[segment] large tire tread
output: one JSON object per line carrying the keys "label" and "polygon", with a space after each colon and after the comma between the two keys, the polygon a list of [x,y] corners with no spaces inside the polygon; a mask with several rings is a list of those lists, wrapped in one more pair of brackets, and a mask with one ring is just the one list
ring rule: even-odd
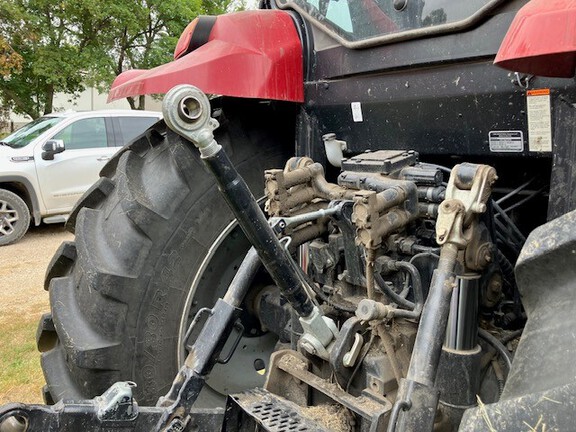
{"label": "large tire tread", "polygon": [[[218,235],[232,218],[214,182],[194,148],[160,122],[146,133],[118,152],[100,172],[101,178],[81,200],[71,215],[67,228],[76,234],[76,239],[61,246],[48,269],[46,279],[52,311],[41,320],[37,339],[47,384],[46,399],[56,401],[66,398],[89,398],[102,393],[117,380],[137,381],[136,398],[140,404],[154,404],[169,388],[178,366],[177,344],[180,321],[190,286],[207,252]],[[259,197],[263,191],[263,170],[282,166],[292,154],[294,123],[286,116],[294,114],[293,105],[276,113],[264,105],[253,103],[248,110],[241,101],[240,105],[228,105],[233,121],[222,119],[217,138],[249,185]],[[207,282],[210,290],[202,301],[215,301],[218,291],[228,284]],[[211,270],[209,277],[220,276],[217,271]]]}
{"label": "large tire tread", "polygon": [[75,228],[78,212],[83,208],[95,208],[110,195],[114,188],[114,184],[108,177],[101,177],[88,190],[77,203],[68,218],[66,224],[66,228],[70,233],[75,233]]}
{"label": "large tire tread", "polygon": [[[69,219],[68,229],[76,233],[75,242],[67,242],[60,247],[47,270],[46,285],[49,289],[52,315],[44,318],[38,330],[38,347],[42,352],[42,364],[47,383],[46,399],[57,401],[63,398],[93,397],[103,392],[116,380],[137,380],[136,398],[142,404],[153,404],[159,396],[167,391],[174,375],[177,335],[171,329],[180,321],[174,307],[182,307],[193,278],[191,270],[199,267],[207,250],[230,218],[224,202],[195,150],[160,122],[145,134],[116,154],[101,171],[101,178],[81,200]],[[278,132],[272,126],[266,133],[238,134],[241,143],[252,142],[251,147],[233,146],[225,133],[218,139],[250,184],[262,188],[263,169],[281,166],[290,154],[290,133],[285,133],[285,141],[277,145],[269,145],[271,131]],[[200,210],[214,207],[219,214],[213,215]],[[253,118],[247,115],[249,128],[255,127]],[[260,145],[258,153],[253,151],[254,145]]]}
{"label": "large tire tread", "polygon": [[[140,153],[145,149],[149,151],[163,142],[165,125],[157,125],[153,130],[117,154],[102,172],[112,177],[101,177],[75,207],[68,224],[69,230],[76,233],[76,241],[63,243],[49,265],[46,276],[46,284],[49,289],[52,309],[51,319],[57,338],[41,334],[52,332],[48,328],[40,332],[38,341],[49,339],[55,340],[50,348],[38,342],[38,348],[43,351],[42,362],[50,393],[55,400],[94,393],[92,389],[96,386],[99,392],[104,390],[110,380],[118,380],[122,362],[128,360],[124,354],[133,350],[121,336],[127,323],[118,318],[127,315],[127,304],[136,292],[127,288],[142,268],[132,260],[139,255],[123,256],[117,253],[122,250],[109,241],[123,242],[117,235],[112,239],[101,231],[114,211],[114,223],[125,227],[117,231],[127,240],[138,245],[130,247],[142,250],[150,249],[151,242],[130,218],[130,209],[122,210],[118,197],[118,189],[128,190],[126,183],[129,176],[126,161],[140,159],[130,149],[135,148]],[[81,308],[82,299],[91,303],[91,308]],[[128,199],[124,207],[134,206],[134,200]],[[90,389],[83,388],[79,381],[87,382]],[[62,380],[67,384],[63,386],[56,384]],[[93,296],[93,292],[99,292],[101,296]],[[81,285],[88,287],[81,290]]]}
{"label": "large tire tread", "polygon": [[74,242],[66,241],[61,244],[48,265],[45,277],[44,289],[48,292],[50,281],[53,279],[60,277],[66,276],[70,271],[73,266],[77,256],[76,250],[76,246]]}
{"label": "large tire tread", "polygon": [[74,290],[69,286],[70,278],[61,278],[55,280],[50,290],[51,302],[53,306],[52,315],[56,330],[58,334],[60,343],[64,346],[70,361],[80,368],[100,370],[116,370],[121,366],[117,363],[120,361],[119,352],[107,353],[107,351],[118,351],[120,344],[105,338],[101,332],[96,332],[87,324],[79,310],[74,294]]}

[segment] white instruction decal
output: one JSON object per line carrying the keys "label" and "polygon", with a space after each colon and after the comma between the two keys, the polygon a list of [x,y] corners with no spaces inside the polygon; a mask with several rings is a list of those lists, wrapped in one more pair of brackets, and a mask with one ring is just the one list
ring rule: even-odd
{"label": "white instruction decal", "polygon": [[491,152],[521,152],[524,150],[524,146],[523,135],[522,131],[489,131],[489,147]]}
{"label": "white instruction decal", "polygon": [[536,89],[527,91],[528,134],[529,150],[533,152],[552,152],[551,122],[550,95],[550,89]]}
{"label": "white instruction decal", "polygon": [[360,102],[352,102],[351,105],[353,120],[355,122],[363,122],[362,108]]}

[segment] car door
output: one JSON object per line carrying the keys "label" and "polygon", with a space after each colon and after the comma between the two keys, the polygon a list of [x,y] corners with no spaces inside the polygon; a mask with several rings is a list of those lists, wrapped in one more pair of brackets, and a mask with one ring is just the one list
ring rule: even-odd
{"label": "car door", "polygon": [[117,146],[123,146],[130,143],[137,137],[145,132],[150,127],[156,123],[161,118],[160,115],[154,116],[136,116],[129,115],[125,116],[120,116],[111,118],[114,129],[114,134]]}
{"label": "car door", "polygon": [[42,158],[42,142],[34,147],[36,166],[43,201],[50,214],[62,214],[70,212],[73,206],[82,195],[99,177],[99,172],[116,151],[118,147],[111,147],[114,143],[110,119],[104,116],[77,119],[47,139],[62,140],[66,149],[61,153],[55,154],[53,160],[46,160]]}

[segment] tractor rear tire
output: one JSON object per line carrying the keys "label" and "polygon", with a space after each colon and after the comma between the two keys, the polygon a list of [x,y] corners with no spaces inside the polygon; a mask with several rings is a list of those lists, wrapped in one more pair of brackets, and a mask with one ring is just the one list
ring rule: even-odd
{"label": "tractor rear tire", "polygon": [[[140,405],[153,405],[159,396],[166,394],[184,357],[182,336],[196,311],[212,304],[225,291],[249,245],[242,232],[232,223],[233,217],[218,191],[214,180],[204,167],[196,149],[160,123],[117,154],[103,170],[99,180],[83,198],[69,220],[70,229],[75,227],[76,241],[63,243],[49,265],[45,285],[50,294],[51,313],[42,317],[36,337],[46,382],[44,395],[47,402],[69,399],[86,399],[101,394],[115,381],[134,381],[137,385],[135,396]],[[251,117],[221,125],[216,137],[256,196],[262,196],[264,169],[283,166],[291,152],[289,128],[281,142],[272,137],[279,127],[257,127],[263,123],[273,125],[275,118]],[[252,358],[266,358],[277,338],[264,334],[252,340],[244,338],[235,355],[241,359],[219,372],[199,399],[199,406],[214,406],[222,403],[222,395],[261,383],[262,377],[250,362]],[[252,369],[248,375],[242,368]]]}

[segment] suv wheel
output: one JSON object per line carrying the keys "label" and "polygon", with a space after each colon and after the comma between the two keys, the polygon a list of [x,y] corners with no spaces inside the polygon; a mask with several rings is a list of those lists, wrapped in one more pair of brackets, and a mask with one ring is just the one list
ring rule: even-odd
{"label": "suv wheel", "polygon": [[6,245],[17,241],[22,238],[27,231],[30,223],[30,212],[25,202],[17,195],[7,190],[0,189],[0,246]]}

